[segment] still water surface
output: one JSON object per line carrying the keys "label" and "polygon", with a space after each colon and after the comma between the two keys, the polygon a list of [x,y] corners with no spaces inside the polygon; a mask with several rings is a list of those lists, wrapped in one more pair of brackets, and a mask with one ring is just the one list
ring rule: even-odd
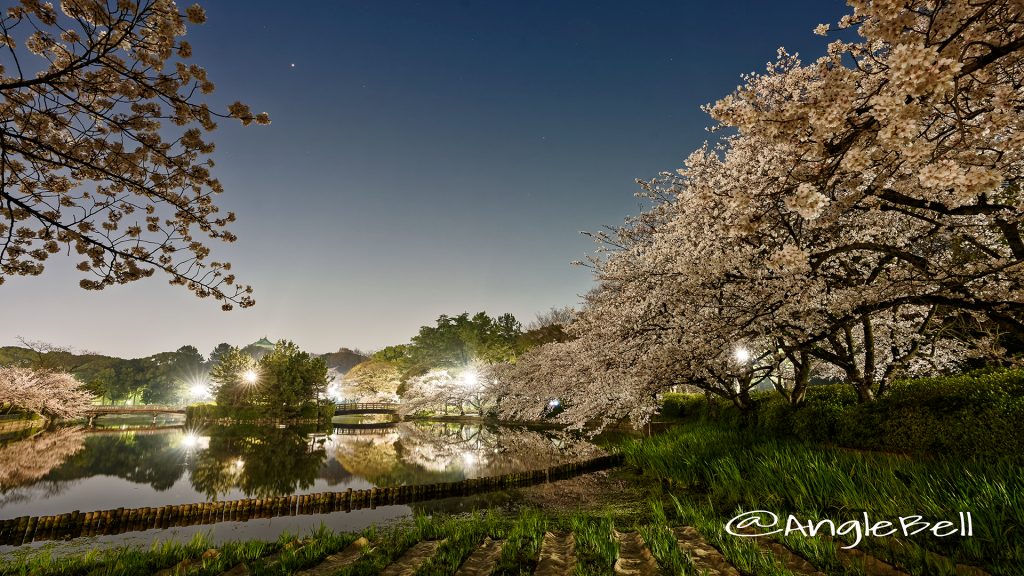
{"label": "still water surface", "polygon": [[[597,447],[557,432],[474,424],[431,422],[376,423],[366,419],[336,419],[331,427],[235,425],[189,429],[173,421],[157,427],[138,425],[144,421],[111,418],[94,428],[66,427],[0,445],[0,519],[31,515],[50,515],[59,513],[239,499],[452,481],[546,467],[599,454]],[[301,535],[322,524],[337,530],[353,530],[413,514],[413,506],[385,506],[370,510],[265,519],[87,538],[81,544],[139,542],[188,537],[196,533],[209,533],[215,541],[239,538],[275,538],[284,530]],[[413,505],[416,509],[453,511],[513,497],[507,493]]]}

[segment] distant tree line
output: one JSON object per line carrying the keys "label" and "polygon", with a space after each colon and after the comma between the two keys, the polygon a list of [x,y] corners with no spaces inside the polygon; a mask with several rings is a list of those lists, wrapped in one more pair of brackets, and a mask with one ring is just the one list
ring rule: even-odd
{"label": "distant tree line", "polygon": [[[22,346],[0,346],[0,366],[27,368],[72,374],[103,404],[183,404],[194,400],[193,387],[202,385],[209,380],[210,372],[226,360],[239,364],[238,355],[243,355],[250,362],[246,366],[256,366],[257,359],[272,355],[265,349],[251,344],[240,349],[225,342],[214,347],[207,360],[194,345],[184,345],[172,352],[165,352],[142,358],[124,359],[84,352],[76,353],[70,348],[44,342],[21,339]],[[285,356],[292,359],[294,345],[289,342]],[[267,367],[277,365],[267,360]],[[278,354],[272,361],[281,360]],[[272,347],[274,352],[279,352],[277,347]],[[273,371],[260,371],[267,374]]]}
{"label": "distant tree line", "polygon": [[462,369],[472,365],[514,363],[521,354],[537,346],[550,342],[562,342],[569,339],[565,329],[573,319],[572,308],[554,308],[547,312],[542,313],[524,329],[522,323],[509,313],[493,317],[482,311],[471,316],[468,311],[454,316],[440,315],[434,325],[422,326],[408,344],[389,346],[374,353],[367,359],[351,368],[345,376],[346,383],[369,396],[391,393],[406,394],[407,382],[435,370],[447,370]]}

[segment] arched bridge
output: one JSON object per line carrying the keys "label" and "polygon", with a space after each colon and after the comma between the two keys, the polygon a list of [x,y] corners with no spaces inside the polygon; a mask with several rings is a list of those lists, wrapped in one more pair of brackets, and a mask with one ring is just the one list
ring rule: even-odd
{"label": "arched bridge", "polygon": [[336,405],[335,415],[370,414],[389,414],[393,415],[397,414],[399,404],[392,402],[377,402],[373,403],[340,403]]}
{"label": "arched bridge", "polygon": [[166,413],[179,413],[184,414],[186,410],[184,406],[145,404],[140,404],[136,405],[93,405],[85,412],[89,415],[122,414],[126,414],[145,413],[149,414]]}

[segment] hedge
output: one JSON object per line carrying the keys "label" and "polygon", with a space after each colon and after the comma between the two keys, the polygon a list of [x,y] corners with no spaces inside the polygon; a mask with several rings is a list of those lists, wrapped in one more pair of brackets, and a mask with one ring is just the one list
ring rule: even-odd
{"label": "hedge", "polygon": [[[214,404],[199,404],[191,405],[186,408],[186,421],[231,419],[237,421],[251,421],[275,419],[292,420],[312,420],[317,419],[317,406],[311,403],[304,405],[296,411],[281,418],[277,418],[268,414],[265,407],[259,406],[221,406]],[[320,418],[330,420],[334,415],[336,406],[332,403],[320,404]]]}
{"label": "hedge", "polygon": [[809,388],[803,405],[794,409],[774,391],[754,393],[755,409],[744,413],[727,401],[717,398],[709,402],[703,394],[667,394],[663,396],[662,415],[675,418],[709,420],[740,427],[752,427],[777,436],[789,436],[853,448],[912,453],[952,454],[973,457],[1024,456],[1024,371],[1020,369],[998,369],[951,376],[895,381],[886,395],[872,403],[859,404],[851,385],[816,386]]}

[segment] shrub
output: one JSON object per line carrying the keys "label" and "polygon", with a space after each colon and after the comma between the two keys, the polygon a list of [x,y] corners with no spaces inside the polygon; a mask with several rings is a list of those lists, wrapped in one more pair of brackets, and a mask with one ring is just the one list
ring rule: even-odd
{"label": "shrub", "polygon": [[733,426],[756,429],[776,436],[792,436],[810,441],[830,443],[853,448],[916,453],[942,453],[980,457],[1016,456],[1024,453],[1024,431],[1019,424],[1024,421],[1024,369],[998,369],[951,376],[895,381],[887,394],[871,404],[858,404],[853,388],[843,385],[818,386],[809,388],[803,405],[793,408],[775,393],[763,392],[755,394],[755,410],[745,414],[720,398],[709,402],[700,394],[666,394],[663,398],[662,416],[694,420],[710,419]]}

